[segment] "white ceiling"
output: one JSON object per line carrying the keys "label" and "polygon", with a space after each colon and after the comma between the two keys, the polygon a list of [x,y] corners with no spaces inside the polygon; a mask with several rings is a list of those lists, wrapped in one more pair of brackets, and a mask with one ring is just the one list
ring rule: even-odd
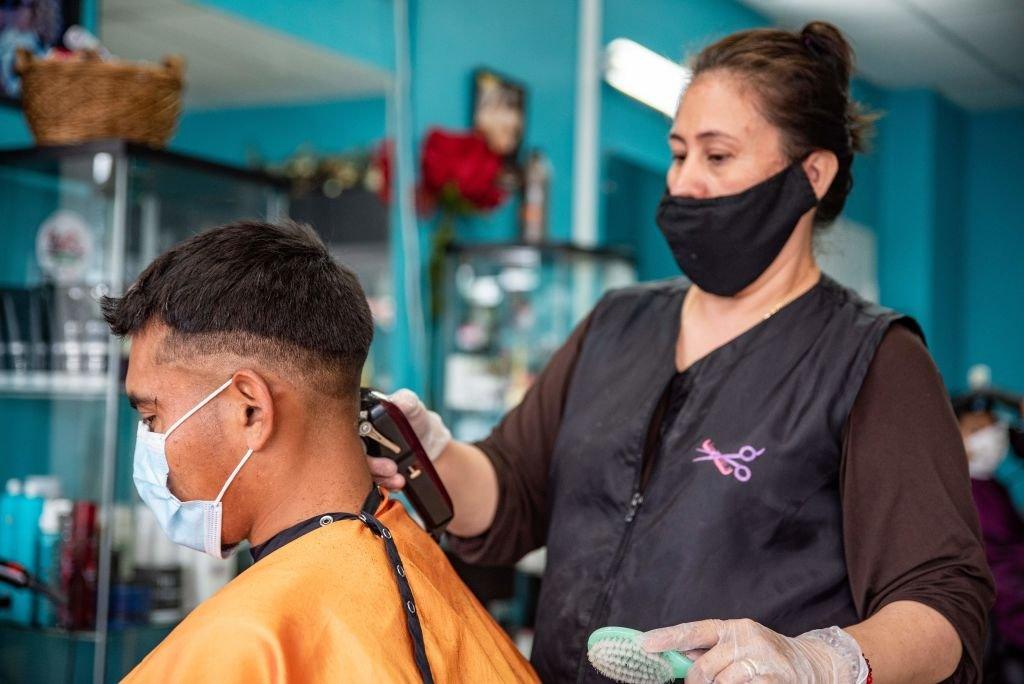
{"label": "white ceiling", "polygon": [[860,73],[877,84],[893,88],[929,87],[937,90],[953,101],[969,109],[977,110],[1024,106],[1024,0],[741,0],[748,6],[788,28],[798,28],[810,20],[819,19],[833,22],[852,40],[855,49]]}
{"label": "white ceiling", "polygon": [[195,108],[212,108],[264,104],[270,105],[367,97],[386,93],[391,78],[386,71],[358,62],[338,53],[231,15],[179,0],[103,0],[99,33],[103,42],[113,54],[125,59],[157,61],[165,54],[181,54],[186,60],[185,106]]}

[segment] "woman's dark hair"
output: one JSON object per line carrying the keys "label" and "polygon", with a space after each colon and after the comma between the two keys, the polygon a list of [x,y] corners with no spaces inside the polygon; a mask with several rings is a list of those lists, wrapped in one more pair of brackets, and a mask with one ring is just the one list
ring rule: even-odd
{"label": "woman's dark hair", "polygon": [[707,47],[697,56],[693,68],[693,78],[712,70],[724,70],[737,74],[754,87],[759,97],[762,114],[782,132],[784,151],[791,160],[799,159],[816,149],[831,150],[838,159],[838,173],[818,207],[815,223],[820,226],[831,222],[840,214],[853,184],[851,168],[854,153],[864,151],[876,117],[866,113],[850,98],[849,83],[854,63],[853,50],[841,32],[831,24],[815,20],[798,32],[775,29],[756,29],[735,33]]}

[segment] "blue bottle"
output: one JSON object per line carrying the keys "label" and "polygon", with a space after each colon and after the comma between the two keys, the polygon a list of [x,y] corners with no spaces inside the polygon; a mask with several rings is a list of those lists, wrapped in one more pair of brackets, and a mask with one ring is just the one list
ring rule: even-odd
{"label": "blue bottle", "polygon": [[[38,561],[39,527],[44,501],[37,487],[31,486],[27,483],[21,496],[18,500],[15,511],[13,531],[14,540],[12,560],[22,565],[31,576],[36,576],[38,571]],[[31,625],[33,621],[35,602],[34,593],[27,589],[16,589],[11,596],[10,619],[17,624]]]}
{"label": "blue bottle", "polygon": [[[14,560],[15,550],[15,518],[20,505],[22,487],[20,481],[16,479],[7,480],[4,492],[0,497],[0,559],[7,560]],[[9,604],[16,590],[8,586],[0,585],[0,620],[9,620],[11,616],[11,609]]]}

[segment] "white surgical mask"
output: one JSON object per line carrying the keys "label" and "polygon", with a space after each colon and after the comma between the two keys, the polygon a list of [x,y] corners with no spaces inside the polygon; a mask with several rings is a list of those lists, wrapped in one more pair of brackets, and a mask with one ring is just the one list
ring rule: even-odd
{"label": "white surgical mask", "polygon": [[164,433],[151,432],[144,422],[139,423],[134,457],[133,478],[140,497],[153,512],[160,526],[170,539],[177,544],[202,552],[219,559],[226,558],[234,549],[224,549],[222,545],[222,525],[223,511],[221,501],[226,491],[241,469],[252,455],[253,450],[249,449],[225,482],[215,500],[209,501],[202,500],[182,502],[170,492],[167,483],[169,471],[165,450],[165,441],[181,424],[231,385],[233,380],[228,380],[179,419]]}
{"label": "white surgical mask", "polygon": [[1009,445],[1009,437],[1007,424],[1001,423],[995,423],[979,430],[965,438],[965,445],[969,458],[969,471],[972,478],[985,480],[990,478],[1008,453]]}

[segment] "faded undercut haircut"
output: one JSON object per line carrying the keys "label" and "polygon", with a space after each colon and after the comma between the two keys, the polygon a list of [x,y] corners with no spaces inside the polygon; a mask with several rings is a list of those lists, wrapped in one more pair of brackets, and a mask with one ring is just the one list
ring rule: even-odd
{"label": "faded undercut haircut", "polygon": [[327,394],[342,397],[358,392],[361,373],[372,340],[373,324],[366,297],[355,274],[335,261],[310,226],[291,222],[240,221],[201,232],[158,256],[120,298],[104,298],[101,304],[106,321],[115,335],[131,337],[156,321],[167,325],[169,332],[157,354],[157,362],[175,362],[198,356],[229,354],[253,359],[265,367],[277,369],[297,382]]}

